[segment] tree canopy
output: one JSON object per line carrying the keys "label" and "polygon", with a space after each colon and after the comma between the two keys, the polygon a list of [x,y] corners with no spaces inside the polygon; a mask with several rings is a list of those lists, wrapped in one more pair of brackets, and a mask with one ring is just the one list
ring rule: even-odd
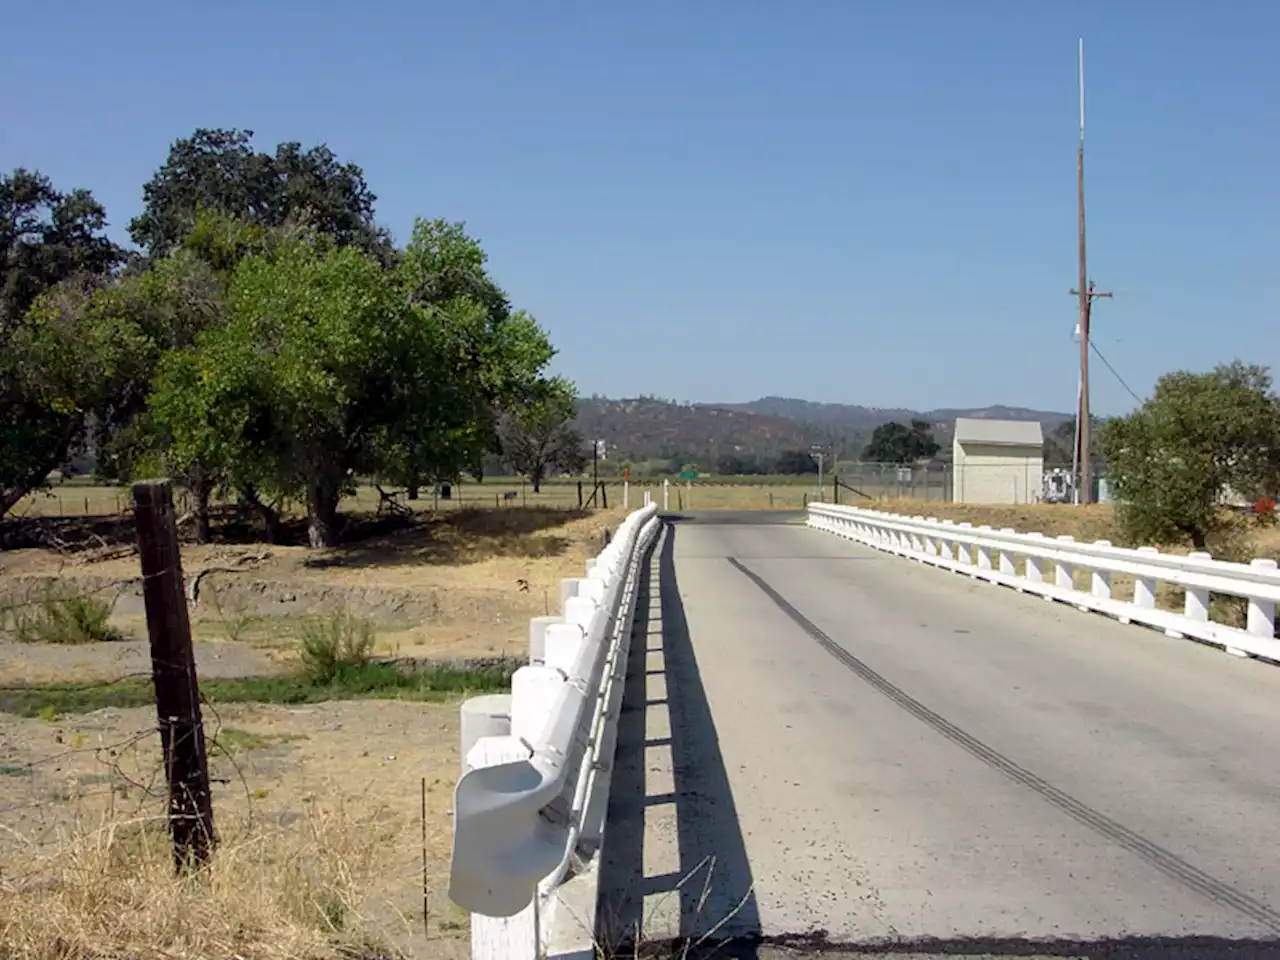
{"label": "tree canopy", "polygon": [[584,439],[572,426],[574,415],[573,388],[562,380],[548,381],[540,397],[516,404],[503,415],[498,426],[501,445],[506,462],[529,479],[535,493],[540,491],[542,480],[553,470],[578,471],[585,465]]}
{"label": "tree canopy", "polygon": [[190,493],[197,541],[209,536],[211,498],[218,490],[235,495],[262,515],[270,530],[280,504],[290,500],[305,506],[311,545],[328,547],[340,537],[338,503],[361,476],[410,486],[480,472],[483,459],[501,451],[499,424],[522,425],[528,437],[545,429],[530,473],[571,461],[566,413],[573,415],[573,385],[545,374],[554,350],[536,319],[514,307],[486,269],[486,253],[460,222],[420,218],[406,247],[396,251],[374,218],[373,197],[357,165],[339,162],[327,148],[283,143],[271,154],[254,151],[248,130],[200,130],[174,144],[165,162],[144,188],[145,207],[129,230],[148,255],[121,273],[122,253],[102,235],[106,214],[85,191],[59,195],[45,178],[20,170],[0,183],[0,275],[3,354],[0,358],[0,516],[84,444],[92,445],[100,472],[115,477],[164,473],[177,479]]}
{"label": "tree canopy", "polygon": [[1109,421],[1104,430],[1103,447],[1110,461],[1110,477],[1118,506],[1118,518],[1128,538],[1159,543],[1188,539],[1200,550],[1229,525],[1221,506],[1224,496],[1274,496],[1280,488],[1280,407],[1267,368],[1236,362],[1207,373],[1175,372],[1161,377],[1151,398],[1132,414]]}
{"label": "tree canopy", "polygon": [[876,427],[869,443],[863,453],[863,458],[868,461],[907,464],[930,458],[938,453],[940,446],[933,437],[928,422],[914,419],[909,426],[896,422],[885,423]]}
{"label": "tree canopy", "polygon": [[254,150],[251,129],[201,129],[174,143],[164,164],[143,188],[144,211],[129,223],[130,237],[152,257],[163,257],[184,241],[202,210],[216,211],[256,226],[281,227],[292,224],[330,236],[340,245],[354,245],[370,253],[390,255],[390,238],[374,221],[375,196],[369,188],[359,165],[341,163],[325,144],[304,150],[299,142],[280,143],[272,154]]}

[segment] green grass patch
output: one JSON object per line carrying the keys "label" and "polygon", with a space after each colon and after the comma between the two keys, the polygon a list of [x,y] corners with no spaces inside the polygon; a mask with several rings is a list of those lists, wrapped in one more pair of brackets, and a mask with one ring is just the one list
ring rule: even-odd
{"label": "green grass patch", "polygon": [[9,613],[7,626],[18,643],[42,643],[76,645],[124,639],[118,630],[108,625],[112,604],[101,597],[84,594],[74,585],[47,580],[44,585],[40,599],[35,605],[16,605]]}
{"label": "green grass patch", "polygon": [[15,777],[28,776],[32,775],[32,769],[28,766],[18,766],[6,764],[0,764],[0,776],[10,776]]}
{"label": "green grass patch", "polygon": [[[500,692],[509,689],[514,663],[479,666],[435,664],[416,669],[393,663],[376,662],[354,667],[341,667],[327,684],[310,683],[304,676],[260,677],[236,679],[211,679],[200,682],[201,696],[211,703],[257,702],[279,704],[299,704],[358,699],[397,699],[419,701],[441,701],[459,694]],[[59,715],[85,713],[109,707],[118,708],[148,706],[154,703],[154,690],[150,680],[130,679],[113,683],[0,686],[0,712],[49,720]]]}

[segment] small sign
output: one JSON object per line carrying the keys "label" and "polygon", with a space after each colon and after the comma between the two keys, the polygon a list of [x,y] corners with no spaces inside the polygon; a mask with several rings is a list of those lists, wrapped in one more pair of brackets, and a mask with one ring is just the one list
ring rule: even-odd
{"label": "small sign", "polygon": [[696,471],[681,471],[677,477],[681,480],[690,480],[697,479],[698,475]]}

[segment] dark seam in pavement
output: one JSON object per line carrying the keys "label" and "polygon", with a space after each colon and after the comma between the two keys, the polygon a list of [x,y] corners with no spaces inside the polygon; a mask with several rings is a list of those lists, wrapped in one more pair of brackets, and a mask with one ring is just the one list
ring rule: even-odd
{"label": "dark seam in pavement", "polygon": [[733,557],[727,557],[728,562],[747,577],[785,613],[830,654],[889,699],[1008,778],[1031,789],[1077,821],[1132,852],[1162,872],[1211,900],[1230,906],[1276,933],[1280,933],[1280,912],[1221,881],[1055,787],[954,725],[890,682],[844,648],[802,614],[764,580]]}

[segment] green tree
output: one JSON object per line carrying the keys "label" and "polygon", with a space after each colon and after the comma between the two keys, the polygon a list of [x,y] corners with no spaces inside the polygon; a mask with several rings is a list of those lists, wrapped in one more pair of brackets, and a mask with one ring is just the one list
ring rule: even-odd
{"label": "green tree", "polygon": [[339,245],[354,245],[389,262],[392,253],[388,235],[374,223],[374,194],[369,190],[360,166],[340,162],[324,144],[304,151],[296,141],[279,144],[273,154],[255,151],[250,130],[202,128],[172,145],[165,163],[143,188],[144,211],[129,224],[130,237],[153,257],[164,257],[178,247],[192,230],[201,210],[219,211],[247,224],[264,227],[298,226],[329,236]]}
{"label": "green tree", "polygon": [[406,300],[425,326],[435,329],[448,348],[436,353],[424,339],[421,344],[431,355],[418,359],[418,368],[435,376],[442,388],[431,391],[407,385],[402,401],[409,412],[390,434],[395,451],[390,476],[408,486],[411,499],[423,481],[453,479],[461,468],[480,476],[483,456],[501,450],[497,421],[502,410],[512,410],[539,400],[546,387],[542,374],[555,352],[534,318],[523,311],[512,312],[509,300],[484,269],[487,257],[479,243],[465,232],[463,223],[417,219],[411,239],[398,257],[397,278]]}
{"label": "green tree", "polygon": [[41,486],[50,472],[65,462],[72,450],[83,441],[91,418],[110,423],[131,401],[131,393],[146,379],[154,358],[154,344],[137,323],[127,294],[116,281],[105,280],[92,284],[66,282],[43,293],[8,332],[0,367],[7,396],[16,398],[16,404],[5,407],[3,429],[0,433],[0,517],[28,492]]}
{"label": "green tree", "polygon": [[1110,475],[1122,531],[1132,540],[1167,544],[1187,537],[1197,549],[1204,549],[1215,535],[1224,532],[1229,522],[1220,505],[1228,491],[1245,496],[1274,495],[1280,488],[1280,407],[1267,368],[1237,362],[1204,374],[1174,372],[1161,377],[1151,398],[1129,416],[1110,420],[1104,428],[1103,447],[1110,461]]}
{"label": "green tree", "polygon": [[[107,383],[93,384],[75,376],[77,369],[104,371],[111,358],[83,356],[92,334],[85,340],[69,339],[56,354],[47,349],[67,326],[95,327],[101,311],[87,311],[91,290],[99,288],[124,259],[121,250],[103,235],[107,214],[88,191],[58,192],[47,177],[20,168],[0,179],[0,518],[29,491],[42,485],[50,471],[63,464],[84,437],[85,409],[98,406]],[[47,305],[39,318],[27,318],[38,298],[66,284],[62,303],[69,315],[53,322],[54,300]]]}
{"label": "green tree", "polygon": [[[418,364],[438,333],[409,310],[391,276],[377,262],[358,250],[301,240],[284,241],[272,257],[247,257],[237,269],[228,292],[228,323],[201,334],[191,371],[174,371],[178,394],[186,395],[193,380],[214,397],[208,415],[235,444],[234,458],[307,505],[309,538],[312,546],[330,546],[338,542],[337,509],[340,497],[352,487],[357,473],[378,473],[388,431],[407,410],[405,381],[420,389],[432,388],[431,364]],[[205,414],[198,410],[191,420],[199,423]]]}
{"label": "green tree", "polygon": [[873,432],[871,440],[863,452],[863,458],[867,461],[906,464],[933,457],[940,450],[940,446],[933,437],[928,422],[914,419],[909,426],[896,422],[891,422],[877,426]]}
{"label": "green tree", "polygon": [[801,450],[788,450],[783,452],[777,457],[775,472],[784,475],[797,475],[816,474],[818,470],[818,465],[816,460],[809,452]]}
{"label": "green tree", "polygon": [[106,211],[86,189],[63,193],[56,190],[49,179],[38,173],[19,168],[10,175],[0,177],[0,331],[17,323],[40,294],[73,276],[91,276],[108,275],[125,260],[122,250],[103,235],[106,224]]}
{"label": "green tree", "polygon": [[584,441],[572,425],[574,414],[574,394],[571,384],[557,378],[546,383],[544,395],[519,405],[503,414],[499,423],[499,434],[505,461],[520,474],[528,477],[535,493],[539,493],[542,480],[551,470],[580,471],[585,463]]}

